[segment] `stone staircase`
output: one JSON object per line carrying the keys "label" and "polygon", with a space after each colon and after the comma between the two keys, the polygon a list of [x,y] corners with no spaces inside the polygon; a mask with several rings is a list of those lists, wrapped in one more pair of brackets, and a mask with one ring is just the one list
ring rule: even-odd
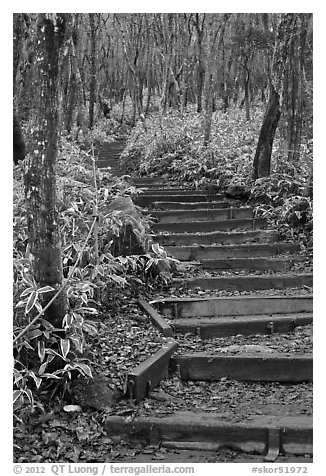
{"label": "stone staircase", "polygon": [[[156,234],[155,239],[164,246],[171,255],[185,263],[192,264],[190,273],[174,281],[175,285],[191,288],[201,287],[208,290],[221,289],[236,291],[271,289],[283,289],[301,286],[312,287],[312,273],[300,270],[305,259],[300,253],[299,244],[279,242],[276,230],[267,229],[267,221],[263,218],[255,218],[253,208],[249,206],[244,206],[237,200],[226,200],[224,195],[206,195],[202,192],[178,188],[159,188],[157,183],[150,184],[148,180],[144,182],[137,180],[136,185],[143,187],[143,192],[136,201],[138,205],[147,207],[150,214],[157,222],[152,226]],[[211,273],[207,275],[208,269]]]}
{"label": "stone staircase", "polygon": [[[162,244],[172,256],[180,260],[170,295],[142,305],[151,313],[152,321],[159,324],[168,338],[159,356],[142,365],[137,377],[142,387],[148,389],[145,405],[137,407],[137,414],[132,418],[115,415],[106,419],[105,427],[108,435],[139,442],[144,445],[163,446],[179,451],[181,462],[183,451],[207,450],[219,453],[225,447],[252,455],[256,455],[256,461],[275,461],[281,454],[286,462],[298,462],[312,454],[312,360],[311,345],[312,323],[312,271],[305,268],[305,259],[300,252],[299,244],[279,241],[277,231],[269,228],[265,219],[255,217],[253,208],[235,200],[231,200],[220,194],[211,195],[175,184],[167,186],[166,182],[148,178],[135,178],[134,183],[142,192],[135,201],[153,218],[153,239]],[[113,172],[117,171],[117,155],[122,144],[104,145],[104,153],[100,154],[99,166],[111,166]],[[195,385],[202,398],[188,398],[187,391]],[[177,399],[182,409],[173,411],[174,404],[166,404],[171,400]],[[171,368],[167,379],[159,383],[167,365]],[[185,400],[186,406],[182,405],[180,397]]]}
{"label": "stone staircase", "polygon": [[111,174],[118,176],[122,176],[123,174],[120,169],[120,157],[126,145],[125,139],[121,139],[116,141],[102,144],[102,146],[99,152],[99,156],[97,164],[98,168],[104,168],[111,167]]}
{"label": "stone staircase", "polygon": [[[208,387],[226,378],[253,385],[274,382],[282,386],[282,392],[287,393],[287,385],[298,385],[311,395],[312,367],[311,349],[291,353],[283,350],[271,351],[277,333],[284,342],[298,330],[312,328],[312,271],[304,269],[305,257],[301,255],[299,244],[279,241],[277,231],[269,228],[265,219],[255,217],[253,208],[234,200],[226,200],[225,195],[211,195],[177,186],[169,188],[158,182],[138,179],[134,183],[143,190],[136,203],[146,208],[155,221],[153,227],[155,234],[154,239],[163,245],[170,254],[181,261],[173,285],[175,297],[157,299],[151,303],[174,329],[174,337],[180,346],[176,356],[170,359],[171,372],[178,375],[182,382],[207,382]],[[268,398],[273,404],[261,405],[258,420],[255,408],[245,418],[241,413],[241,405],[228,420],[229,427],[225,428],[226,421],[218,417],[219,413],[179,412],[152,423],[164,445],[179,448],[221,448],[224,444],[247,452],[249,439],[255,451],[265,454],[265,461],[274,461],[281,453],[298,455],[312,452],[312,427],[311,406],[299,403],[290,405],[278,398],[278,392],[274,388]],[[243,345],[235,346],[219,348],[220,338],[247,339]],[[138,417],[136,425],[145,433],[151,416]],[[193,345],[193,338],[199,339],[200,352],[187,352]],[[263,427],[266,435],[260,439],[261,448],[252,433],[261,432]],[[210,430],[203,424],[205,418],[213,422]],[[254,431],[250,425],[254,420],[258,425]],[[263,345],[256,345],[260,333]],[[172,424],[179,420],[179,432]],[[197,419],[199,427],[194,430],[194,423]]]}

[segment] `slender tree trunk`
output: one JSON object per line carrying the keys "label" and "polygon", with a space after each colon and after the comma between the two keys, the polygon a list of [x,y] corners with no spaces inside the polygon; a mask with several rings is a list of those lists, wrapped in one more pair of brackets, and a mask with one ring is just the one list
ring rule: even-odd
{"label": "slender tree trunk", "polygon": [[91,37],[91,67],[90,90],[89,113],[89,129],[93,128],[94,122],[94,108],[96,101],[96,36],[95,17],[95,13],[89,13],[89,18]]}
{"label": "slender tree trunk", "polygon": [[132,117],[131,122],[132,120],[132,126],[135,126],[136,122],[137,108],[137,102],[136,93],[134,89],[133,89],[130,95],[132,102]]}
{"label": "slender tree trunk", "polygon": [[281,115],[279,94],[273,88],[271,92],[269,100],[260,133],[253,164],[254,169],[253,178],[256,179],[259,177],[269,176],[270,172],[270,167],[272,148],[274,138],[278,123]]}
{"label": "slender tree trunk", "polygon": [[308,25],[308,14],[299,14],[299,21],[297,31],[301,32],[296,35],[292,44],[291,61],[291,69],[289,74],[288,83],[287,99],[288,105],[287,112],[288,116],[287,125],[287,133],[288,155],[289,161],[297,161],[300,157],[300,152],[302,133],[305,93],[305,83],[304,66],[305,50]]}
{"label": "slender tree trunk", "polygon": [[75,93],[76,89],[76,82],[74,76],[72,75],[70,82],[68,100],[65,117],[65,128],[69,135],[71,131],[73,123],[73,114],[75,105],[76,95]]}
{"label": "slender tree trunk", "polygon": [[152,88],[150,83],[148,83],[147,94],[146,104],[144,113],[145,115],[145,117],[149,114],[150,104],[152,96]]}
{"label": "slender tree trunk", "polygon": [[227,91],[226,70],[225,51],[224,38],[222,38],[220,42],[221,52],[221,63],[222,61],[221,69],[221,73],[222,79],[220,83],[220,92],[222,97],[223,103],[223,112],[226,113],[228,109],[229,104],[229,100]]}
{"label": "slender tree trunk", "polygon": [[198,113],[202,112],[202,100],[205,78],[204,55],[203,46],[203,42],[205,29],[205,25],[206,15],[202,13],[202,18],[200,18],[200,14],[196,13],[195,16],[195,25],[197,36],[198,52],[198,56],[197,79],[197,111]]}
{"label": "slender tree trunk", "polygon": [[211,135],[213,108],[214,110],[213,103],[214,102],[213,95],[213,83],[215,66],[216,62],[215,47],[218,32],[220,33],[218,49],[223,51],[223,45],[226,26],[228,19],[228,15],[224,15],[222,22],[219,23],[218,28],[214,21],[214,17],[211,13],[207,15],[207,20],[206,61],[205,88],[205,115],[204,138],[204,146],[208,145]]}
{"label": "slender tree trunk", "polygon": [[79,43],[79,13],[71,20],[74,22],[72,26],[72,39],[70,43],[69,56],[69,61],[68,66],[70,70],[70,77],[68,87],[67,103],[65,121],[65,128],[69,134],[72,130],[74,123],[76,106],[77,107],[82,105],[82,83],[77,55]]}
{"label": "slender tree trunk", "polygon": [[[34,94],[34,100],[36,104],[35,124],[32,130],[32,148],[33,152],[30,157],[25,178],[25,192],[27,208],[27,217],[29,248],[32,260],[32,270],[36,281],[40,286],[51,285],[56,291],[47,293],[45,305],[53,296],[62,283],[63,275],[62,270],[61,247],[56,204],[56,178],[55,171],[58,141],[58,89],[59,51],[64,39],[65,28],[68,18],[66,14],[39,14],[37,25],[37,36],[35,44],[36,59],[38,66]],[[60,327],[67,310],[67,298],[63,292],[49,308],[45,316],[54,326]]]}
{"label": "slender tree trunk", "polygon": [[125,114],[125,107],[126,103],[127,91],[125,87],[122,98],[122,111],[120,120],[121,124],[123,123]]}
{"label": "slender tree trunk", "polygon": [[[204,138],[204,146],[206,147],[208,144],[211,136],[212,120],[213,110],[212,87],[212,79],[210,74],[209,77],[206,81],[208,84],[206,85],[205,98],[205,115]],[[208,77],[208,72],[206,74]]]}
{"label": "slender tree trunk", "polygon": [[198,68],[197,87],[197,111],[198,113],[202,112],[202,100],[204,84],[205,72],[205,70],[203,66],[201,61],[199,61]]}
{"label": "slender tree trunk", "polygon": [[245,93],[244,99],[245,103],[246,119],[248,121],[250,121],[250,108],[249,89],[249,85],[250,75],[249,70],[246,66],[245,73],[244,91]]}
{"label": "slender tree trunk", "polygon": [[213,21],[212,16],[208,13],[207,31],[206,50],[206,70],[204,87],[205,97],[205,114],[204,137],[204,145],[206,148],[210,140],[212,123],[213,107],[213,96],[212,92],[213,84],[213,74],[214,52],[214,45],[215,41],[213,39]]}

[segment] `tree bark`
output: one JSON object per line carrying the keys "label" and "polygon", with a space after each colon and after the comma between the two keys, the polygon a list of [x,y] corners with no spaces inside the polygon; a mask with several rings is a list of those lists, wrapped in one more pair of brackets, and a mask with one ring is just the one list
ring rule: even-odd
{"label": "tree bark", "polygon": [[83,103],[82,100],[82,83],[77,56],[79,44],[79,14],[75,14],[75,18],[72,18],[72,23],[71,38],[67,64],[66,66],[69,70],[70,74],[68,74],[67,94],[65,99],[66,103],[65,112],[65,128],[69,134],[72,130],[74,123],[74,119],[76,107],[81,107]]}
{"label": "tree bark", "polygon": [[90,56],[91,60],[90,85],[90,92],[89,113],[89,129],[93,128],[94,122],[94,108],[96,100],[96,36],[95,17],[95,13],[89,13],[90,32],[91,40],[91,52]]}
{"label": "tree bark", "polygon": [[270,82],[270,96],[260,133],[253,164],[253,179],[269,175],[271,168],[271,161],[272,147],[281,112],[284,89],[284,80],[287,69],[288,56],[295,28],[296,18],[296,14],[282,14],[278,25],[276,41],[274,51]]}
{"label": "tree bark", "polygon": [[250,73],[248,68],[246,64],[245,73],[244,71],[245,76],[244,85],[244,93],[245,91],[244,99],[245,103],[246,119],[248,121],[250,121],[250,108],[249,89]]}
{"label": "tree bark", "polygon": [[304,64],[309,15],[305,14],[298,14],[298,22],[296,25],[296,34],[291,45],[290,67],[287,77],[287,88],[284,95],[285,97],[286,109],[285,113],[287,117],[286,124],[286,135],[289,161],[297,161],[300,157],[300,152],[301,144],[305,97],[306,97],[305,85]]}
{"label": "tree bark", "polygon": [[202,112],[202,98],[204,86],[205,78],[204,58],[203,57],[204,53],[203,48],[203,42],[205,30],[205,22],[206,16],[204,12],[201,18],[199,13],[195,13],[195,26],[197,34],[198,55],[197,62],[198,60],[197,75],[197,111],[198,113]]}
{"label": "tree bark", "polygon": [[253,165],[254,170],[253,175],[254,180],[260,177],[268,176],[270,173],[272,147],[278,123],[281,115],[279,94],[273,88],[271,92],[269,100],[260,133],[258,143],[255,154]]}
{"label": "tree bark", "polygon": [[22,50],[23,46],[24,28],[24,19],[23,14],[19,13],[14,13],[13,18],[13,76],[13,82],[14,96],[16,89],[16,78]]}
{"label": "tree bark", "polygon": [[[58,141],[58,89],[59,51],[64,39],[64,35],[67,18],[66,14],[39,14],[35,47],[36,58],[38,66],[34,94],[34,100],[36,104],[35,123],[32,130],[32,151],[25,176],[25,192],[27,207],[27,217],[29,248],[32,261],[32,269],[36,282],[41,286],[50,285],[56,290],[45,294],[45,305],[60,287],[63,279],[61,253],[61,247],[56,204],[56,178],[55,171]],[[67,296],[62,293],[47,310],[45,316],[55,327],[61,327],[62,321],[67,309]]]}

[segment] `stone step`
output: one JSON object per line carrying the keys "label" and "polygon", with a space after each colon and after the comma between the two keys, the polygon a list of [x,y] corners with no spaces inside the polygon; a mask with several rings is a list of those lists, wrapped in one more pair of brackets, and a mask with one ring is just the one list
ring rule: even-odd
{"label": "stone step", "polygon": [[119,177],[124,175],[124,172],[120,170],[118,169],[120,168],[116,168],[108,166],[104,163],[101,163],[96,166],[100,169],[109,169],[109,171],[112,175],[117,176]]}
{"label": "stone step", "polygon": [[99,160],[109,160],[118,162],[120,160],[121,156],[121,154],[108,154],[106,155],[101,155],[99,156]]}
{"label": "stone step", "polygon": [[175,319],[171,324],[175,332],[186,334],[193,334],[198,336],[202,339],[209,339],[219,337],[233,336],[240,334],[246,336],[260,334],[268,335],[268,334],[293,332],[297,326],[304,326],[313,322],[313,314],[308,312],[299,314],[295,313],[291,314],[269,314],[240,316],[191,318]]}
{"label": "stone step", "polygon": [[159,202],[163,201],[164,202],[168,199],[169,202],[196,202],[211,201],[213,202],[221,200],[225,197],[221,195],[215,195],[209,196],[190,193],[186,192],[183,194],[170,194],[169,192],[164,194],[141,194],[135,198],[135,203],[140,206],[146,207],[147,206],[152,206],[153,202]]}
{"label": "stone step", "polygon": [[257,257],[272,256],[287,253],[294,253],[299,252],[300,248],[299,244],[293,243],[260,244],[259,244],[251,243],[252,244],[238,245],[223,245],[207,246],[203,245],[197,246],[166,246],[165,248],[167,252],[177,259],[181,261],[212,260],[223,258]]}
{"label": "stone step", "polygon": [[150,185],[159,183],[160,184],[166,183],[165,182],[162,178],[154,177],[134,177],[132,178],[134,185],[143,184]]}
{"label": "stone step", "polygon": [[199,318],[175,319],[171,325],[175,333],[186,334],[193,334],[204,340],[208,339],[240,335],[246,336],[250,336],[259,334],[266,335],[278,333],[290,333],[294,332],[295,328],[305,326],[313,322],[313,313],[301,313],[303,314],[268,315],[246,316],[242,316],[235,318],[231,317],[213,318],[215,317]]}
{"label": "stone step", "polygon": [[304,286],[308,287],[312,287],[313,283],[313,274],[302,273],[301,274],[291,275],[258,275],[236,276],[219,276],[215,277],[209,276],[200,276],[192,278],[175,278],[173,281],[174,286],[178,288],[194,289],[198,288],[210,290],[246,291],[258,290],[277,289],[296,288]]}
{"label": "stone step", "polygon": [[253,207],[246,207],[236,208],[232,207],[230,208],[198,210],[187,210],[165,211],[152,211],[150,215],[156,217],[159,223],[186,223],[192,221],[196,222],[199,221],[205,221],[214,220],[218,221],[231,219],[252,218],[253,216]]}
{"label": "stone step", "polygon": [[192,354],[173,357],[171,360],[171,368],[179,371],[181,380],[204,381],[219,381],[221,378],[226,377],[240,381],[281,382],[291,383],[310,382],[313,380],[313,363],[312,354],[296,354],[284,355],[277,352],[262,352],[258,354],[253,354],[241,353],[233,355],[217,354],[209,354],[205,352],[200,352]]}
{"label": "stone step", "polygon": [[99,157],[102,158],[108,159],[114,157],[120,157],[123,151],[123,149],[120,151],[113,151],[109,150],[104,152],[102,151],[100,152]]}
{"label": "stone step", "polygon": [[218,221],[214,220],[208,221],[198,221],[183,223],[156,223],[151,226],[155,232],[169,232],[173,233],[188,232],[207,232],[229,230],[235,229],[250,230],[259,228],[263,228],[267,226],[267,220],[263,218],[254,219],[246,218],[241,219],[231,219]]}
{"label": "stone step", "polygon": [[102,148],[101,152],[105,153],[107,152],[116,151],[120,151],[125,149],[126,145],[124,142],[114,143],[112,141],[112,144],[108,144],[107,146]]}
{"label": "stone step", "polygon": [[161,202],[157,201],[152,203],[152,208],[155,208],[157,210],[168,210],[172,211],[177,210],[200,210],[215,209],[228,208],[233,205],[239,203],[238,201],[226,200],[221,200],[219,201],[215,201],[211,202],[207,201],[203,202],[175,202],[165,201]]}
{"label": "stone step", "polygon": [[117,140],[110,142],[104,142],[102,146],[104,148],[108,148],[116,146],[121,146],[125,147],[126,143],[126,140],[124,139],[117,139]]}
{"label": "stone step", "polygon": [[163,316],[170,318],[179,318],[226,317],[236,318],[240,316],[269,315],[299,313],[312,313],[313,309],[313,295],[281,296],[273,296],[251,295],[250,296],[199,298],[168,298],[152,301],[151,304],[155,306]]}
{"label": "stone step", "polygon": [[110,168],[112,169],[119,170],[120,168],[119,164],[112,164],[105,161],[98,161],[97,166],[97,167],[102,168],[106,167],[107,168],[111,167]]}
{"label": "stone step", "polygon": [[106,157],[104,158],[115,156],[119,156],[123,153],[124,147],[120,148],[101,150],[99,153],[100,158],[101,157]]}
{"label": "stone step", "polygon": [[133,185],[136,187],[147,189],[160,189],[165,190],[167,186],[170,189],[174,188],[177,189],[185,190],[186,189],[191,190],[198,191],[198,189],[193,187],[187,183],[174,182],[168,179],[164,180],[153,180],[150,178],[148,179],[153,181],[149,182],[144,179],[142,180],[135,180],[132,176],[131,179],[133,181]]}
{"label": "stone step", "polygon": [[120,154],[101,154],[100,156],[99,154],[98,160],[102,160],[115,162],[116,161],[120,161]]}
{"label": "stone step", "polygon": [[[122,416],[111,415],[106,417],[104,427],[109,437],[117,437],[135,442],[139,442],[143,445],[156,445],[160,444],[164,447],[183,450],[187,449],[192,450],[205,449],[217,452],[222,449],[229,448],[242,452],[271,456],[269,452],[274,453],[274,461],[279,453],[287,455],[302,455],[313,454],[313,417],[304,415],[292,416],[285,414],[281,416],[249,414],[247,419],[235,419],[232,415],[210,412],[198,411],[196,412],[178,412],[165,416],[160,415],[138,416],[129,420]],[[275,433],[279,435],[271,446],[271,438]]]}
{"label": "stone step", "polygon": [[111,158],[113,157],[105,158],[102,157],[98,159],[97,163],[105,163],[109,166],[120,166],[120,158]]}
{"label": "stone step", "polygon": [[120,166],[120,162],[119,161],[111,160],[99,159],[97,163],[100,164],[105,163],[107,166],[118,167]]}
{"label": "stone step", "polygon": [[231,270],[239,270],[275,272],[285,272],[291,269],[298,262],[302,261],[303,257],[295,256],[290,257],[270,258],[253,257],[247,258],[223,258],[215,260],[202,260],[201,267],[206,270],[218,270],[222,271]]}
{"label": "stone step", "polygon": [[193,247],[196,245],[201,246],[218,244],[253,243],[274,243],[278,241],[278,232],[275,230],[252,230],[250,231],[228,232],[192,233],[179,233],[161,234],[154,236],[154,239],[165,246],[181,246],[192,245]]}
{"label": "stone step", "polygon": [[[181,202],[184,196],[188,196],[201,197],[203,201],[212,201],[212,196],[216,200],[225,200],[225,194],[220,194],[208,195],[204,192],[200,190],[196,190],[188,188],[170,188],[167,186],[159,189],[155,188],[149,189],[141,189],[142,195],[150,196],[154,195],[164,196],[166,200],[170,200],[170,195],[175,196],[174,195],[178,196]],[[199,200],[194,200],[197,201]]]}

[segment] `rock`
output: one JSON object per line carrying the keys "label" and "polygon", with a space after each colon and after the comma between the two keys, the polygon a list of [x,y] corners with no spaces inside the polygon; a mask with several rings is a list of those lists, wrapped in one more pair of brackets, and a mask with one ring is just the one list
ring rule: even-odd
{"label": "rock", "polygon": [[94,375],[94,378],[90,380],[86,380],[81,378],[72,383],[72,390],[71,388],[72,397],[75,402],[83,407],[90,407],[99,411],[103,411],[108,409],[115,405],[122,397],[119,391],[110,389],[108,379],[102,375]]}
{"label": "rock", "polygon": [[246,187],[242,185],[233,185],[229,186],[225,193],[228,198],[231,198],[243,200],[248,200],[250,193],[250,191],[246,189]]}

